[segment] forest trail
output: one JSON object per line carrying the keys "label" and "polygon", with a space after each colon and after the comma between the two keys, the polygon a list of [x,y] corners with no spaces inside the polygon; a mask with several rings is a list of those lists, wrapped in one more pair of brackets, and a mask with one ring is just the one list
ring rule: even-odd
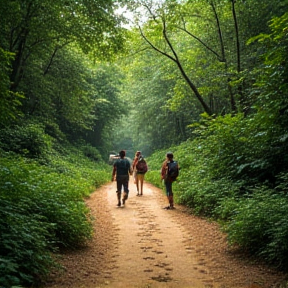
{"label": "forest trail", "polygon": [[116,182],[109,183],[96,190],[86,202],[95,218],[95,234],[88,246],[79,251],[69,252],[63,255],[62,263],[66,270],[60,275],[54,275],[45,287],[54,288],[58,287],[83,288],[121,287],[126,288],[159,288],[163,287],[174,288],[253,288],[286,287],[281,285],[286,276],[254,261],[238,253],[227,245],[226,236],[220,230],[218,225],[190,214],[184,206],[176,205],[176,210],[167,210],[161,209],[168,203],[162,190],[148,183],[144,183],[143,196],[136,197],[136,188],[131,176],[129,186],[130,190],[129,197],[124,207],[117,207],[116,190]]}

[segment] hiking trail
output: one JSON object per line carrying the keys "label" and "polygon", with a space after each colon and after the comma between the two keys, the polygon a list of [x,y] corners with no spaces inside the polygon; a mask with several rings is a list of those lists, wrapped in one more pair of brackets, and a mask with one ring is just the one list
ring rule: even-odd
{"label": "hiking trail", "polygon": [[129,197],[124,207],[117,207],[116,190],[116,182],[109,183],[96,190],[86,202],[95,220],[94,227],[95,233],[93,238],[86,247],[80,250],[64,253],[61,262],[66,269],[61,274],[53,275],[44,288],[101,288],[105,287],[110,288],[159,288],[163,287],[174,288],[255,288],[286,287],[282,286],[286,275],[258,263],[228,246],[225,234],[221,232],[219,225],[196,216],[191,215],[184,206],[176,205],[174,210],[167,210],[161,209],[168,204],[166,198],[162,190],[146,182],[143,187],[143,196],[136,197],[136,187],[130,176],[129,191]]}

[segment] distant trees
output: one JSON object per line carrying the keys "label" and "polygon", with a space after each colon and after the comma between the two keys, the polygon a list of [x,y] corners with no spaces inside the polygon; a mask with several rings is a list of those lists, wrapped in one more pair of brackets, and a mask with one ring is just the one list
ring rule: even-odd
{"label": "distant trees", "polygon": [[[140,1],[132,1],[128,6],[134,11],[134,23],[129,42],[131,54],[128,66],[130,70],[135,72],[126,85],[135,87],[134,95],[128,97],[139,98],[136,109],[146,104],[149,94],[149,102],[155,104],[154,111],[147,109],[144,117],[138,116],[138,126],[143,130],[146,122],[149,126],[148,138],[154,148],[159,148],[166,144],[176,143],[191,136],[188,125],[198,120],[201,112],[213,116],[239,113],[250,114],[256,101],[252,89],[255,80],[252,71],[259,63],[258,56],[263,48],[256,42],[251,45],[247,45],[248,40],[252,37],[268,31],[267,23],[273,15],[278,16],[283,14],[287,5],[281,1],[277,1],[272,4],[268,1],[225,1],[211,0],[189,1]],[[159,120],[163,116],[163,123],[169,123],[169,134],[165,132],[166,126],[161,124],[159,129]],[[149,82],[149,86],[144,90],[143,77]],[[172,118],[177,119],[174,126],[170,124]],[[160,81],[164,86],[159,86]]]}
{"label": "distant trees", "polygon": [[[122,106],[118,97],[120,81],[116,83],[113,79],[116,71],[100,65],[100,61],[112,60],[123,48],[125,37],[125,30],[121,27],[122,17],[114,14],[116,7],[114,1],[81,1],[71,1],[57,0],[52,2],[47,0],[17,0],[13,1],[3,0],[0,4],[1,28],[0,52],[1,62],[0,96],[2,127],[17,120],[18,116],[21,112],[25,120],[44,123],[52,136],[66,135],[68,139],[75,141],[82,136],[92,143],[98,138],[98,145],[104,134],[101,130],[111,124],[115,106],[122,112]],[[87,131],[94,131],[93,141],[86,137]],[[101,83],[96,79],[106,74]],[[102,115],[106,115],[104,120]]]}

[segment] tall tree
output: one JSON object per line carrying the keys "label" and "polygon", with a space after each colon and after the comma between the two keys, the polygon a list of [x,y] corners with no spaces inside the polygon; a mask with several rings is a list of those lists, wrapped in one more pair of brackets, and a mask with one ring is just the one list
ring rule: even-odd
{"label": "tall tree", "polygon": [[[130,110],[129,117],[124,119],[123,127],[127,127],[133,140],[133,146],[135,151],[140,149],[146,155],[151,153],[155,150],[185,141],[191,135],[190,130],[187,126],[191,123],[191,119],[195,120],[199,120],[199,115],[202,111],[198,102],[192,97],[186,97],[190,92],[187,86],[183,85],[183,81],[180,75],[171,62],[160,57],[155,58],[155,54],[151,50],[147,50],[140,54],[137,53],[118,64],[124,69],[125,81],[122,87],[122,95]],[[172,94],[174,97],[170,98]]]}
{"label": "tall tree", "polygon": [[[172,5],[167,1],[168,5],[159,6],[153,7],[151,2],[149,6],[148,4],[144,3],[143,7],[144,6],[148,12],[149,21],[147,26],[142,28],[139,23],[138,27],[142,37],[149,46],[154,50],[164,56],[168,58],[176,64],[182,76],[193,92],[207,114],[211,115],[212,111],[208,104],[205,101],[194,83],[188,75],[184,66],[183,62],[181,61],[177,51],[177,46],[173,40],[176,40],[173,36],[174,30],[173,24],[169,26],[169,20],[174,18],[173,11],[176,7],[175,1]],[[161,37],[161,40],[156,43],[149,39],[149,29],[151,32],[151,28],[155,30],[156,32],[161,31],[162,36],[158,33],[157,37],[154,33],[157,38]]]}
{"label": "tall tree", "polygon": [[[243,81],[244,73],[253,67],[249,61],[257,47],[247,47],[246,42],[256,31],[260,32],[266,29],[264,24],[269,19],[269,15],[279,9],[283,10],[283,4],[280,0],[273,6],[269,1],[261,1],[262,9],[259,9],[260,2],[251,0],[245,1],[223,0],[177,1],[172,0],[162,1],[140,1],[134,1],[134,7],[141,7],[137,16],[139,31],[147,47],[166,57],[175,63],[188,86],[201,104],[204,111],[210,114],[216,114],[224,112],[237,112],[236,103],[241,111],[248,109],[251,104],[247,98],[247,87]],[[228,100],[231,106],[227,107]]]}
{"label": "tall tree", "polygon": [[26,66],[27,59],[33,56],[36,50],[43,50],[50,51],[51,55],[47,63],[42,63],[46,74],[57,51],[69,43],[73,43],[82,49],[84,52],[89,53],[95,57],[107,58],[119,50],[123,43],[124,39],[119,19],[115,16],[114,11],[115,5],[113,0],[101,0],[97,1],[91,0],[70,1],[60,0],[51,1],[45,0],[12,0],[2,0],[0,8],[0,13],[3,24],[1,31],[1,47],[5,50],[15,53],[15,59],[13,63],[13,68],[10,78],[12,83],[11,88],[15,92],[23,76]]}

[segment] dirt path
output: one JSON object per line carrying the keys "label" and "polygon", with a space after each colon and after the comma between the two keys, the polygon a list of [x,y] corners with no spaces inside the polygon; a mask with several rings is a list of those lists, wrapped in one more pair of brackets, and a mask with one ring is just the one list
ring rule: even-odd
{"label": "dirt path", "polygon": [[135,187],[131,180],[129,198],[125,206],[120,208],[116,207],[115,182],[104,186],[93,193],[87,203],[96,219],[95,224],[95,236],[87,248],[64,255],[62,262],[66,269],[62,275],[56,275],[46,287],[89,288],[105,287],[158,288],[164,287],[195,288],[246,288],[287,287],[283,285],[284,275],[266,267],[262,266],[235,252],[227,246],[225,235],[220,232],[218,225],[188,214],[184,207],[177,205],[175,210],[167,210],[161,209],[168,203],[162,191],[147,183],[144,184],[144,194],[141,198],[136,196]]}

